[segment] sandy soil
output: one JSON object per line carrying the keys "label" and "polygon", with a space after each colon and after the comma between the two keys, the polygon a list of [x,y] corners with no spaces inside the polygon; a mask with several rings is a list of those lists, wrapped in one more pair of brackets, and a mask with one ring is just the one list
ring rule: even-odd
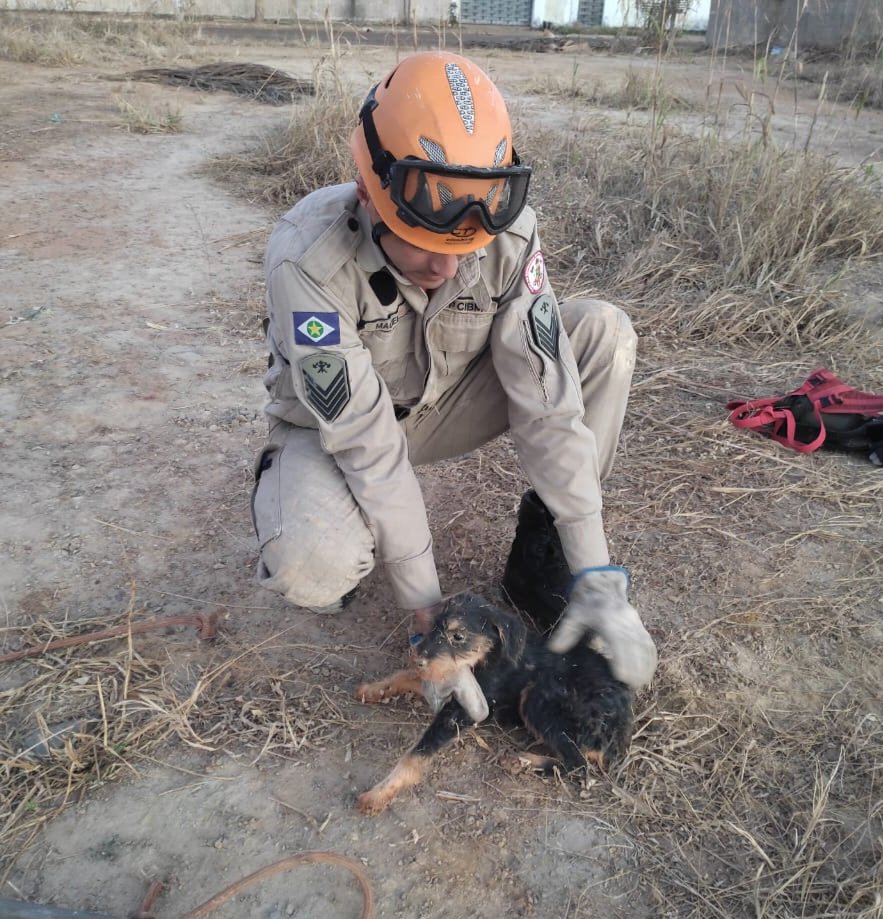
{"label": "sandy soil", "polygon": [[[232,96],[109,82],[91,68],[51,69],[0,62],[0,99],[4,128],[0,143],[0,333],[3,430],[0,596],[5,627],[14,630],[37,620],[120,619],[132,602],[140,615],[221,611],[222,637],[209,645],[184,628],[138,639],[138,653],[166,663],[170,677],[184,690],[218,663],[242,654],[242,666],[230,671],[227,694],[232,720],[260,717],[246,692],[257,678],[289,688],[294,707],[321,707],[326,730],[320,740],[300,748],[250,749],[215,736],[210,750],[172,741],[149,759],[136,760],[122,781],[95,784],[88,796],[51,822],[20,856],[0,896],[123,916],[135,909],[154,878],[168,885],[154,912],[176,917],[249,872],[298,850],[328,849],[359,859],[372,878],[380,917],[591,916],[592,903],[617,904],[634,917],[655,915],[652,897],[633,895],[639,864],[634,843],[583,807],[600,789],[577,790],[539,779],[510,776],[500,764],[514,742],[493,729],[442,758],[430,781],[378,819],[361,818],[353,808],[355,794],[372,784],[419,731],[425,712],[406,703],[379,709],[357,705],[350,692],[365,675],[377,676],[398,665],[405,639],[399,612],[388,605],[382,576],[375,574],[345,618],[321,618],[296,611],[252,583],[255,559],[248,505],[252,459],[263,438],[260,334],[261,252],[275,213],[245,201],[201,171],[207,159],[237,150],[287,118],[286,112]],[[359,915],[359,891],[341,870],[311,865],[245,893],[225,914],[263,918]],[[458,477],[431,468],[423,473],[448,591],[477,586],[492,592],[513,520],[482,521],[466,510],[459,531],[495,529],[484,556],[462,558],[449,529]],[[548,103],[525,92],[549,74],[567,82],[574,63],[566,54],[532,57],[529,70],[509,51],[488,51],[481,59],[520,93],[528,116]],[[319,50],[228,44],[217,57],[276,65],[308,78]],[[182,133],[142,136],[121,129],[116,95],[138,106],[181,110]],[[867,119],[849,136],[848,157],[880,159],[880,120]],[[354,76],[377,74],[393,59],[389,48],[371,48],[347,63]],[[579,58],[580,74],[609,77],[643,60]],[[17,684],[33,664],[0,670],[1,689]],[[703,65],[684,62],[684,85],[694,82]],[[799,132],[804,113],[781,128]],[[511,511],[522,483],[514,482]]]}

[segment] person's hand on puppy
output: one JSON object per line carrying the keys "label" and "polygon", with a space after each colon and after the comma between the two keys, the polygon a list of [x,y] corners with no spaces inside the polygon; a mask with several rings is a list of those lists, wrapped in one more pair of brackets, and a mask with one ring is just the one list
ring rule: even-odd
{"label": "person's hand on puppy", "polygon": [[549,648],[558,653],[566,652],[585,637],[595,636],[601,640],[601,651],[607,658],[614,676],[635,690],[647,685],[653,677],[657,663],[657,650],[638,613],[628,600],[628,571],[618,565],[584,569],[576,575],[561,619],[549,641]]}

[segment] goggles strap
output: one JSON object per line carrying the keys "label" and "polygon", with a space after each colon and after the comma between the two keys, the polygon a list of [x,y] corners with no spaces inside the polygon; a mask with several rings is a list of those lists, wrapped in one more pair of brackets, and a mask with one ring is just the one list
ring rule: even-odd
{"label": "goggles strap", "polygon": [[390,181],[389,174],[391,165],[395,162],[395,157],[388,151],[383,149],[373,121],[373,110],[378,106],[374,96],[376,86],[370,92],[362,108],[359,116],[365,136],[367,146],[372,159],[372,168],[379,177],[383,188],[388,187]]}

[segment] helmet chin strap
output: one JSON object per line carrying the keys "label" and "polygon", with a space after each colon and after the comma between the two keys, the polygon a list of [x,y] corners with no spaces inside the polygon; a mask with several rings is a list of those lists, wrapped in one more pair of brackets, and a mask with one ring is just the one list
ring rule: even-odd
{"label": "helmet chin strap", "polygon": [[380,246],[380,237],[391,232],[388,226],[382,221],[378,221],[372,225],[371,237],[374,244]]}
{"label": "helmet chin strap", "polygon": [[384,235],[391,234],[390,228],[382,221],[378,221],[372,225],[371,236],[372,240],[380,249],[386,260],[399,274],[403,274],[401,270],[390,257],[382,244],[381,240]]}

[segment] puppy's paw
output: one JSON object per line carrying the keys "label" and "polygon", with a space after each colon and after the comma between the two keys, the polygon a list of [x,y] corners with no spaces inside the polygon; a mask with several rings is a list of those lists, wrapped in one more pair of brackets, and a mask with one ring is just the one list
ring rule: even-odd
{"label": "puppy's paw", "polygon": [[511,775],[531,772],[535,773],[548,774],[557,763],[553,758],[524,751],[508,757],[503,762],[503,768]]}
{"label": "puppy's paw", "polygon": [[511,775],[517,775],[528,771],[529,765],[521,755],[507,755],[501,758],[501,765],[504,771]]}
{"label": "puppy's paw", "polygon": [[364,683],[357,687],[354,694],[356,698],[363,703],[380,703],[385,701],[389,698],[387,694],[388,684],[384,681],[370,683]]}
{"label": "puppy's paw", "polygon": [[366,816],[376,816],[385,810],[394,797],[390,792],[384,789],[373,788],[359,795],[357,802],[357,806],[360,813]]}

